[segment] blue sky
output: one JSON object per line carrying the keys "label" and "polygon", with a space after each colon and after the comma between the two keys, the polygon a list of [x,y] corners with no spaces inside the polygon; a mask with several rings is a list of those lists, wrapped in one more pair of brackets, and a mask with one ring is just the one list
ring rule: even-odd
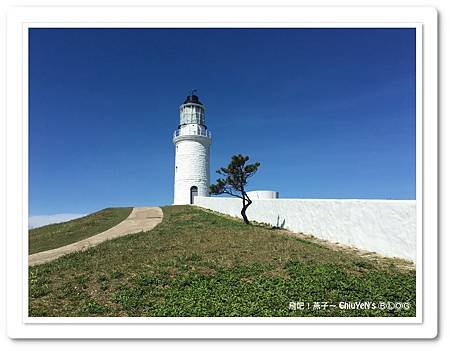
{"label": "blue sky", "polygon": [[211,176],[216,180],[215,169],[227,164],[231,155],[243,152],[262,165],[248,188],[278,190],[282,198],[370,198],[415,199],[415,29],[387,29],[30,29],[29,84],[29,205],[30,215],[62,213],[88,213],[105,207],[171,204],[173,196],[174,148],[171,135],[178,125],[178,108],[190,89],[198,89],[198,95],[206,107],[206,122],[213,135],[211,154]]}

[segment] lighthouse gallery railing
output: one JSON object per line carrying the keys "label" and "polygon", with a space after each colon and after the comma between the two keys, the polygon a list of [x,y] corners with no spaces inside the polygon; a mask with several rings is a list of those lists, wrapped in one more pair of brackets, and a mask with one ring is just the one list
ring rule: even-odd
{"label": "lighthouse gallery railing", "polygon": [[207,130],[194,130],[196,129],[188,130],[181,130],[177,129],[176,131],[175,129],[173,136],[174,138],[179,136],[186,135],[195,135],[204,136],[210,138],[211,138],[211,132]]}

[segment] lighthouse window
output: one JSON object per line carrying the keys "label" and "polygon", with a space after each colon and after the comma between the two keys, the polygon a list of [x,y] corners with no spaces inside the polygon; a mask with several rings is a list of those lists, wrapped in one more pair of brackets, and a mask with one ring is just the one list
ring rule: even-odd
{"label": "lighthouse window", "polygon": [[202,107],[198,106],[184,106],[182,109],[182,124],[203,124],[205,123],[204,118],[204,113]]}

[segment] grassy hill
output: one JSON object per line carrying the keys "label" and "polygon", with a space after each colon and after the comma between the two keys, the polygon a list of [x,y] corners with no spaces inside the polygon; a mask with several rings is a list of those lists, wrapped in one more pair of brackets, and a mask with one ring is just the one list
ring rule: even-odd
{"label": "grassy hill", "polygon": [[[415,316],[415,271],[401,267],[402,261],[363,256],[344,250],[338,250],[311,240],[297,237],[286,231],[258,225],[247,226],[238,220],[190,206],[163,207],[164,221],[151,231],[123,237],[103,243],[84,252],[74,253],[43,265],[29,268],[29,316]],[[336,308],[312,309],[314,302],[340,303],[340,301],[407,302],[412,306],[409,310],[343,310]],[[289,310],[289,302],[303,302],[312,308],[300,310]]]}
{"label": "grassy hill", "polygon": [[52,224],[29,230],[29,254],[35,253],[56,248],[73,243],[104,231],[116,225],[128,217],[132,210],[131,206],[124,208],[107,208],[84,217],[61,223]]}

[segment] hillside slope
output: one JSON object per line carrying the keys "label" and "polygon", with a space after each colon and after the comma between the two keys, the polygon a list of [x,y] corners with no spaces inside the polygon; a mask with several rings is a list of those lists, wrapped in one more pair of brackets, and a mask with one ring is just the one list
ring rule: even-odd
{"label": "hillside slope", "polygon": [[[324,245],[292,235],[285,231],[262,226],[246,226],[241,221],[188,206],[163,207],[164,221],[151,231],[124,237],[103,243],[87,251],[71,254],[46,264],[29,268],[29,316],[415,316],[415,271],[400,268],[394,259],[373,260],[350,252],[334,250]],[[408,310],[366,309],[343,309],[328,306],[343,301],[402,302],[410,305]],[[294,303],[297,308],[303,303],[303,309],[290,309]],[[315,302],[320,302],[322,308],[313,308]]]}
{"label": "hillside slope", "polygon": [[29,230],[29,254],[35,253],[56,248],[73,243],[104,231],[116,225],[128,217],[132,210],[132,207],[126,207],[124,208],[107,208],[83,217],[61,223],[52,224]]}

